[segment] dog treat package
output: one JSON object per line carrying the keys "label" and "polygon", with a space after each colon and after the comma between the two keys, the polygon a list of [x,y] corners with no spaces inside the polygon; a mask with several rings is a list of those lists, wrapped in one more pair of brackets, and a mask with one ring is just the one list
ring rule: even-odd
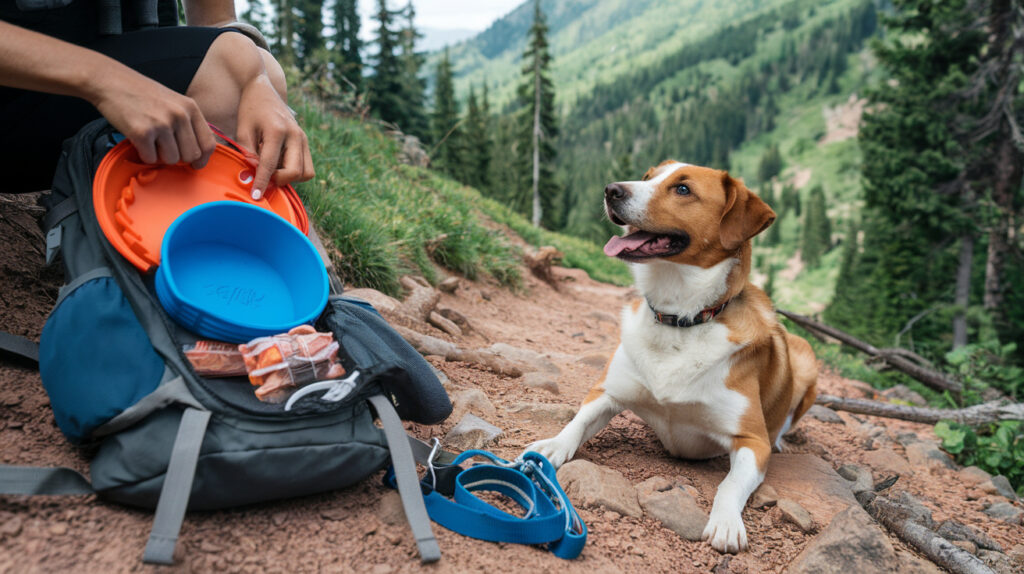
{"label": "dog treat package", "polygon": [[246,364],[237,344],[206,340],[199,340],[193,345],[187,345],[183,347],[183,351],[193,367],[200,376],[211,377],[222,377],[243,376],[247,375]]}
{"label": "dog treat package", "polygon": [[258,399],[265,402],[278,403],[285,402],[290,394],[300,387],[317,381],[341,377],[346,372],[338,360],[339,345],[331,333],[318,333],[312,326],[302,325],[284,334],[258,338],[238,346],[251,383],[258,388],[254,391]]}

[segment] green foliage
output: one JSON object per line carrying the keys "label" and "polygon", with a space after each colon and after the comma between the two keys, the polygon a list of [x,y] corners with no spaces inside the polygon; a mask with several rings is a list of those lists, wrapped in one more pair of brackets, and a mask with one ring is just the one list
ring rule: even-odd
{"label": "green foliage", "polygon": [[438,277],[438,264],[471,278],[489,274],[508,286],[519,285],[520,253],[502,235],[493,233],[476,205],[481,199],[476,192],[428,171],[398,164],[398,147],[391,139],[355,120],[334,118],[312,105],[299,103],[300,121],[306,127],[319,179],[297,186],[313,217],[336,252],[335,263],[343,280],[348,284],[371,287],[396,296],[401,290],[398,279],[402,274],[414,272],[433,280]]}
{"label": "green foliage", "polygon": [[359,36],[361,21],[358,11],[357,0],[334,0],[334,31],[333,42],[336,55],[334,70],[335,82],[344,87],[351,86],[357,91],[361,91],[363,79],[363,59],[360,51],[363,43]]}
{"label": "green foliage", "polygon": [[965,383],[965,394],[969,392],[976,393],[987,388],[996,388],[1016,400],[1024,399],[1024,369],[1012,362],[1018,346],[1013,342],[1003,345],[991,340],[981,343],[967,345],[949,352],[945,356],[948,368]]}
{"label": "green foliage", "polygon": [[1024,494],[1024,421],[1002,421],[988,425],[984,432],[978,433],[969,426],[949,421],[941,421],[934,426],[934,432],[942,441],[942,448],[954,456],[956,462],[962,465],[975,465],[994,475],[1004,475],[1019,494]]}
{"label": "green foliage", "polygon": [[770,184],[772,178],[777,176],[782,172],[783,162],[778,144],[773,143],[768,146],[761,158],[758,168],[758,180],[762,185],[766,185]]}
{"label": "green foliage", "polygon": [[486,86],[485,84],[480,102],[478,103],[475,90],[471,88],[468,99],[466,116],[464,121],[465,131],[464,183],[483,192],[489,191],[491,186],[491,162],[493,146],[491,120]]}
{"label": "green foliage", "polygon": [[389,9],[386,0],[377,0],[377,8],[373,17],[378,23],[375,37],[372,43],[376,45],[376,53],[373,59],[373,72],[367,81],[368,101],[375,115],[382,120],[396,125],[401,129],[406,129],[410,122],[405,98],[407,87],[402,83],[405,79],[403,65],[399,57],[399,52],[402,42],[402,34],[398,27],[397,19],[401,16],[401,12]]}

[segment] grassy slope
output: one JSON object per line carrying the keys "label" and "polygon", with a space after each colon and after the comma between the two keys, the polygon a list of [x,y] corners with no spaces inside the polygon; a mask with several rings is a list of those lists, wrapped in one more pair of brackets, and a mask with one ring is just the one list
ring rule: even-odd
{"label": "grassy slope", "polygon": [[624,284],[630,279],[624,265],[603,255],[599,246],[574,238],[535,229],[504,205],[483,198],[477,191],[423,169],[400,164],[398,145],[375,127],[353,119],[335,118],[306,101],[299,104],[300,121],[306,128],[317,171],[315,180],[298,186],[317,223],[336,249],[335,264],[347,284],[376,288],[391,295],[400,292],[398,278],[405,273],[418,273],[433,281],[440,279],[439,266],[473,279],[488,275],[509,286],[518,286],[521,253],[504,234],[494,233],[492,221],[507,225],[533,245],[552,245],[564,252],[566,264],[586,270],[596,279]]}

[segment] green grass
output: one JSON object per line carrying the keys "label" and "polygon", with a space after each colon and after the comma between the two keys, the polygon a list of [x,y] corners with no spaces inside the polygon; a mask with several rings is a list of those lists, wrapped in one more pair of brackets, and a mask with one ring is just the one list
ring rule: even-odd
{"label": "green grass", "polygon": [[399,277],[413,272],[437,283],[444,268],[474,280],[488,276],[513,289],[521,285],[521,251],[505,233],[495,232],[495,222],[506,225],[534,245],[553,245],[564,253],[563,265],[584,269],[595,279],[626,285],[630,279],[625,265],[604,255],[599,246],[579,239],[536,229],[507,207],[482,197],[477,191],[425,169],[400,164],[398,145],[374,126],[349,118],[337,118],[300,96],[292,103],[299,110],[299,120],[306,130],[317,173],[314,180],[296,186],[317,225],[335,249],[332,257],[342,279],[348,285],[374,288],[391,295],[400,295]]}

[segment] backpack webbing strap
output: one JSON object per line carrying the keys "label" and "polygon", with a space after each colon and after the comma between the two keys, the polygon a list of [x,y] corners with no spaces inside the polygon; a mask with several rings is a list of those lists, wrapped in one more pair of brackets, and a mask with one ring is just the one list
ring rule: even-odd
{"label": "backpack webbing strap", "polygon": [[25,359],[34,363],[38,364],[39,354],[39,345],[31,340],[5,332],[0,331],[0,354],[8,354],[18,358]]}
{"label": "backpack webbing strap", "polygon": [[61,246],[63,231],[59,224],[65,219],[74,213],[78,211],[78,205],[74,195],[63,200],[59,203],[48,210],[41,221],[41,227],[46,237],[46,245],[45,261],[48,266],[54,259]]}
{"label": "backpack webbing strap", "polygon": [[0,465],[0,493],[5,494],[30,495],[70,495],[93,494],[94,492],[87,479],[75,470],[63,467],[31,467]]}
{"label": "backpack webbing strap", "polygon": [[173,554],[188,503],[202,442],[211,413],[190,408],[184,410],[172,451],[158,503],[150,536],[144,552],[143,561],[147,563],[166,564],[174,564]]}
{"label": "backpack webbing strap", "polygon": [[441,558],[440,549],[436,539],[433,534],[420,487],[414,459],[410,443],[396,411],[390,401],[382,395],[374,395],[368,399],[374,407],[381,422],[388,444],[400,496],[404,510],[417,544],[422,563],[436,562]]}

